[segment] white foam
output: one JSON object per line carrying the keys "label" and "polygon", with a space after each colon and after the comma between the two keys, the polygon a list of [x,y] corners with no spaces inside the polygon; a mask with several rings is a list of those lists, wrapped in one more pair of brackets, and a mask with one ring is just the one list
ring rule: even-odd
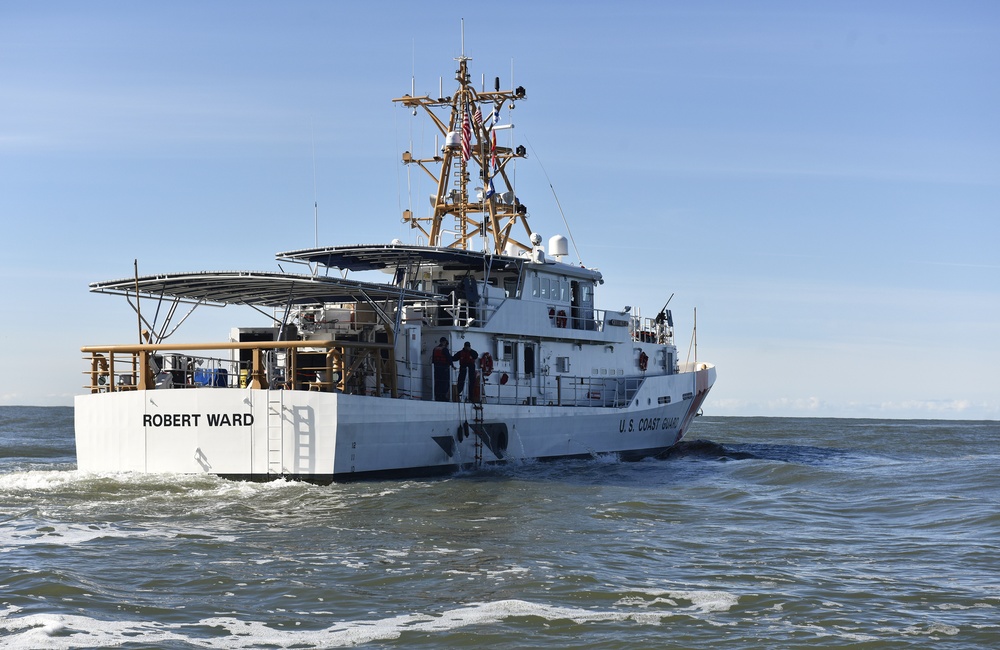
{"label": "white foam", "polygon": [[[322,630],[279,630],[257,621],[245,621],[227,617],[213,617],[190,624],[166,624],[141,621],[105,621],[79,616],[32,615],[20,617],[9,616],[16,611],[10,609],[0,612],[0,634],[5,638],[5,646],[14,649],[93,647],[119,645],[124,642],[153,646],[176,642],[194,643],[200,647],[226,649],[270,645],[285,647],[292,645],[331,647],[345,647],[396,639],[408,632],[420,634],[446,632],[465,627],[500,623],[507,619],[531,616],[550,621],[567,620],[579,624],[611,621],[620,622],[631,621],[640,625],[658,625],[677,612],[671,610],[635,612],[624,609],[588,609],[550,605],[517,600],[503,600],[462,606],[436,615],[415,613],[374,620],[343,621]],[[206,627],[221,628],[227,632],[226,637],[186,634],[185,629]],[[717,592],[680,592],[709,603],[729,600],[708,595]]]}
{"label": "white foam", "polygon": [[924,627],[916,626],[910,626],[899,631],[904,635],[909,636],[919,636],[923,635],[932,636],[939,634],[950,636],[959,635],[960,629],[954,626],[935,622]]}
{"label": "white foam", "polygon": [[457,553],[461,552],[457,549],[453,549],[439,546],[435,546],[429,551],[426,552],[430,553],[444,555],[448,555]]}
{"label": "white foam", "polygon": [[932,609],[947,610],[966,610],[976,608],[994,608],[994,606],[988,603],[975,603],[971,605],[952,604],[946,603],[932,607]]}
{"label": "white foam", "polygon": [[657,597],[650,601],[647,600],[641,597],[627,597],[621,599],[615,603],[616,605],[627,606],[633,606],[647,608],[660,605],[664,605],[672,607],[677,607],[678,603],[672,599]]}
{"label": "white foam", "polygon": [[689,600],[692,604],[692,608],[703,613],[714,612],[727,612],[738,603],[738,597],[723,591],[686,591],[682,592],[670,592],[670,597],[675,599],[684,600]]}
{"label": "white foam", "polygon": [[91,476],[82,474],[77,471],[65,471],[39,470],[35,471],[16,472],[0,474],[0,491],[7,492],[47,492],[61,489],[68,485],[76,483],[85,478],[91,478]]}
{"label": "white foam", "polygon": [[356,495],[359,498],[375,498],[391,496],[399,491],[395,489],[384,489],[377,492],[371,492],[369,493],[361,492]]}
{"label": "white foam", "polygon": [[678,606],[678,601],[687,601],[692,604],[683,610],[688,613],[694,612],[699,613],[727,612],[739,602],[738,597],[727,592],[715,590],[686,590],[682,591],[655,589],[640,589],[636,591],[655,597],[648,601],[641,597],[627,597],[620,600],[615,604],[632,605],[647,608],[656,605]]}
{"label": "white foam", "polygon": [[530,570],[528,568],[516,566],[505,569],[491,570],[486,570],[485,573],[488,578],[495,579],[504,579],[503,577],[508,574],[513,575],[525,575],[530,574]]}
{"label": "white foam", "polygon": [[[213,475],[118,473],[98,473],[75,470],[35,470],[0,474],[0,492],[37,494],[60,491],[82,485],[100,483],[102,493],[114,494],[116,486],[130,488],[147,486],[153,488],[168,484],[173,488],[185,489],[185,497],[213,497],[226,496],[251,497],[282,490],[297,491],[302,489],[302,483],[282,479],[268,482],[253,483],[226,480]],[[152,490],[158,496],[161,490]]]}
{"label": "white foam", "polygon": [[852,629],[841,627],[843,626],[835,626],[833,627],[839,631],[834,636],[852,641],[861,643],[878,641],[879,637],[864,633],[857,632]]}
{"label": "white foam", "polygon": [[119,528],[106,524],[67,524],[50,522],[31,530],[0,527],[0,545],[6,550],[14,548],[36,545],[76,546],[98,539],[116,538],[121,539],[174,539],[180,536],[196,536],[224,542],[235,542],[238,538],[232,535],[221,535],[215,532],[195,528],[173,527],[169,529],[129,528]]}

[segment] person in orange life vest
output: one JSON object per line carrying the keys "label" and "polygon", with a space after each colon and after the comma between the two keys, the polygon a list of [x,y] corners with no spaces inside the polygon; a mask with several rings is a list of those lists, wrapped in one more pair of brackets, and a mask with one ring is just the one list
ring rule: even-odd
{"label": "person in orange life vest", "polygon": [[473,386],[475,382],[476,374],[475,363],[479,353],[472,348],[470,342],[466,341],[462,349],[451,358],[459,363],[459,375],[458,382],[459,394],[461,394],[466,377],[468,374],[468,390],[466,394],[467,399],[473,398]]}
{"label": "person in orange life vest", "polygon": [[451,354],[448,347],[448,339],[442,336],[439,341],[439,345],[434,348],[432,352],[434,395],[435,401],[449,401],[449,394],[451,385],[450,378],[450,371],[453,367]]}

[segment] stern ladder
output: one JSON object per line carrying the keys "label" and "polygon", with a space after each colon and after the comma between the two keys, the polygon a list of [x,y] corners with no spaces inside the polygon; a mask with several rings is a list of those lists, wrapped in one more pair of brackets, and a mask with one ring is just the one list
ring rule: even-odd
{"label": "stern ladder", "polygon": [[474,442],[475,458],[475,465],[477,468],[482,466],[483,458],[483,434],[484,430],[483,426],[483,407],[482,403],[472,403],[473,413],[473,428],[476,433]]}
{"label": "stern ladder", "polygon": [[284,475],[283,466],[283,426],[284,422],[283,391],[269,391],[267,406],[267,472],[269,476],[280,476]]}

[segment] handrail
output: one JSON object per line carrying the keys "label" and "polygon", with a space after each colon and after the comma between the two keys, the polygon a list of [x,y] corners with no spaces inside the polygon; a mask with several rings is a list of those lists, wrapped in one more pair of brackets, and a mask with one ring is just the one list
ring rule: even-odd
{"label": "handrail", "polygon": [[516,382],[503,385],[492,382],[482,382],[480,390],[481,398],[484,403],[518,405],[573,407],[609,407],[622,408],[630,402],[645,381],[645,377],[598,377],[583,375],[556,375],[542,377],[543,381],[552,378],[552,383],[544,385],[542,392],[534,382],[526,385]]}
{"label": "handrail", "polygon": [[81,347],[81,352],[121,352],[125,353],[165,351],[208,350],[229,350],[261,348],[266,349],[289,348],[327,347],[393,349],[393,345],[388,343],[344,341],[340,340],[307,340],[305,341],[270,341],[248,342],[193,343],[189,344],[178,343],[162,344],[164,343],[128,344],[97,346],[87,346]]}
{"label": "handrail", "polygon": [[[347,341],[335,340],[315,340],[199,343],[145,343],[82,347],[81,352],[89,354],[90,368],[86,373],[90,375],[91,382],[88,387],[92,393],[121,390],[144,390],[156,388],[157,384],[151,360],[153,353],[202,351],[209,350],[251,350],[253,354],[247,378],[248,388],[265,389],[269,387],[264,354],[268,350],[283,350],[287,353],[303,349],[326,349],[326,362],[321,366],[296,369],[296,354],[289,354],[285,367],[288,377],[283,385],[294,386],[297,382],[297,370],[314,371],[325,374],[323,378],[309,383],[310,388],[325,390],[335,388],[346,390],[348,378],[359,370],[369,358],[374,358],[373,368],[377,387],[385,382],[391,393],[396,395],[396,377],[392,367],[393,343]],[[116,353],[125,356],[130,369],[120,375],[116,371]],[[349,368],[346,359],[348,350],[361,351],[355,354]],[[382,358],[381,351],[389,351],[389,362]],[[116,375],[122,382],[117,386],[112,382]],[[187,371],[174,371],[186,376]],[[220,373],[227,374],[224,368]]]}

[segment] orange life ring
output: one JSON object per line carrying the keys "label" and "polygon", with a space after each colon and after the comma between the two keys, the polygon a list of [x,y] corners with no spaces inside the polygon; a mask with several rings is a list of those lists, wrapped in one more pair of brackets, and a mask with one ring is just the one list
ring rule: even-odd
{"label": "orange life ring", "polygon": [[488,377],[493,371],[493,360],[492,355],[488,352],[484,352],[481,356],[479,362],[483,377]]}
{"label": "orange life ring", "polygon": [[565,328],[567,324],[567,313],[563,310],[559,310],[556,319],[556,326],[559,328]]}
{"label": "orange life ring", "polygon": [[638,364],[639,362],[639,367],[640,371],[645,372],[648,366],[648,355],[644,352],[640,352],[639,359]]}

